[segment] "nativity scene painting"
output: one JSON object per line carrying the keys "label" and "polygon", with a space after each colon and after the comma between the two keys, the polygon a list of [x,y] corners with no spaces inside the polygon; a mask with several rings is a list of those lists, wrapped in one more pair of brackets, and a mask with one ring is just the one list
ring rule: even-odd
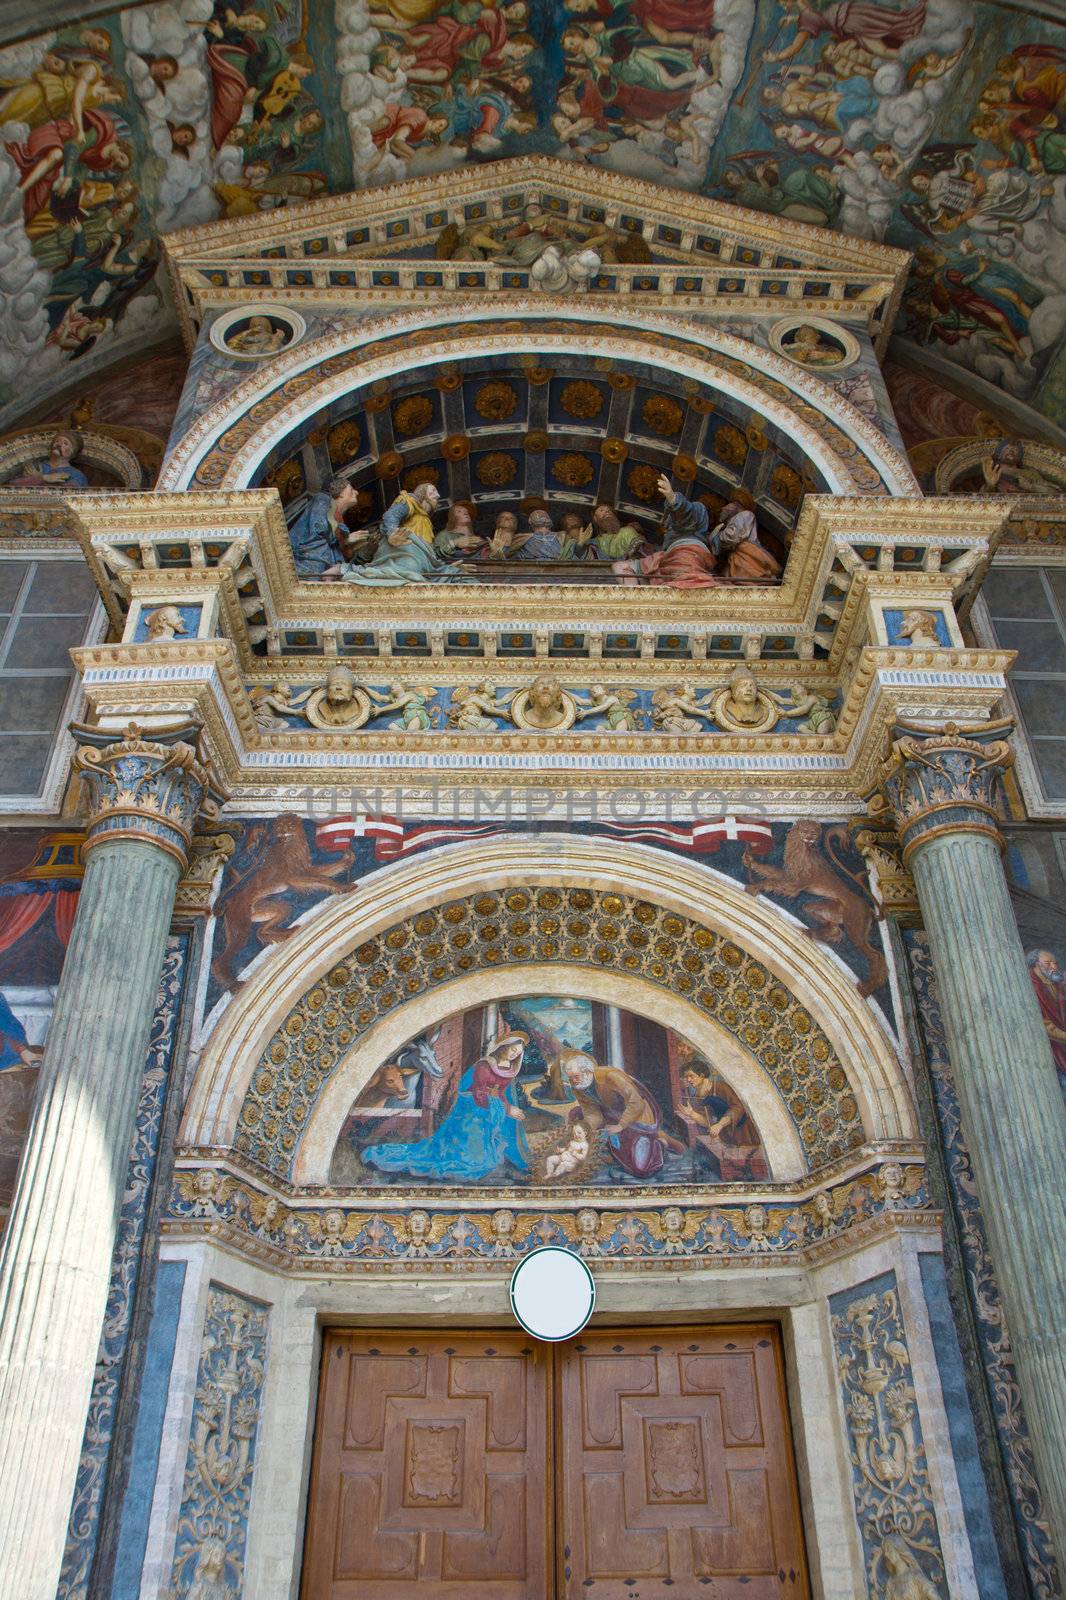
{"label": "nativity scene painting", "polygon": [[588,999],[536,995],[468,1008],[408,1041],[377,1070],[351,1106],[333,1154],[329,1180],[338,1186],[431,1185],[465,1186],[610,1186],[634,1184],[719,1183],[768,1179],[770,1173],[759,1132],[748,1111],[714,1063],[673,1029],[621,1008]]}

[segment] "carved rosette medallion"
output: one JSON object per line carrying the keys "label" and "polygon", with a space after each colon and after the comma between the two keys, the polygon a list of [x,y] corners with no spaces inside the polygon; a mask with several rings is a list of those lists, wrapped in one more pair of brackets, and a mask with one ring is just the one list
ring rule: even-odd
{"label": "carved rosette medallion", "polygon": [[85,842],[86,853],[101,841],[120,837],[152,843],[177,858],[183,870],[187,867],[192,836],[197,820],[216,821],[224,796],[198,752],[199,725],[191,722],[163,732],[154,732],[151,741],[141,737],[141,729],[131,721],[124,738],[116,741],[113,733],[76,724],[71,727],[80,744],[73,761],[74,770],[82,777],[89,795],[91,814]]}
{"label": "carved rosette medallion", "polygon": [[997,799],[1003,773],[1013,765],[1014,756],[1006,739],[1013,725],[1008,719],[964,729],[953,723],[946,723],[942,734],[931,735],[921,724],[901,723],[896,726],[891,755],[882,770],[878,784],[867,798],[870,815],[876,823],[890,821],[899,835],[905,867],[917,846],[945,833],[980,833],[1001,842]]}

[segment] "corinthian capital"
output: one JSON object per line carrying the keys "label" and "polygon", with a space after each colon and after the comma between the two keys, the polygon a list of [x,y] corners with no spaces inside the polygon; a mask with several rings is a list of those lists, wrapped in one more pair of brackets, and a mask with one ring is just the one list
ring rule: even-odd
{"label": "corinthian capital", "polygon": [[123,736],[74,723],[72,731],[79,742],[72,767],[84,780],[90,803],[90,819],[86,839],[86,850],[105,839],[134,839],[150,843],[175,856],[184,870],[187,864],[191,839],[198,819],[214,821],[224,798],[199,750],[200,725],[193,721],[165,730],[154,730],[148,739],[132,721]]}
{"label": "corinthian capital", "polygon": [[999,811],[996,803],[1003,773],[1013,765],[1014,755],[1006,738],[1014,727],[1010,719],[963,728],[949,721],[941,733],[933,734],[921,725],[903,722],[895,726],[891,753],[867,799],[872,820],[893,826],[901,841],[905,866],[917,846],[942,833],[979,832],[999,840]]}

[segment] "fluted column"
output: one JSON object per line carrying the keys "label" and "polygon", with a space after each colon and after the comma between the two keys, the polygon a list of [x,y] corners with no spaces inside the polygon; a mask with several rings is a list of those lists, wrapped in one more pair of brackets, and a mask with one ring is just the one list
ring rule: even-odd
{"label": "fluted column", "polygon": [[84,878],[41,1068],[36,1105],[0,1260],[0,1592],[1,1600],[54,1600],[108,1289],[111,1262],[151,1023],[175,896],[197,815],[217,812],[217,797],[196,748],[198,729],[193,723],[143,739],[133,723],[124,738],[81,727],[74,767],[86,781],[91,807]]}
{"label": "fluted column", "polygon": [[1032,987],[1002,865],[995,799],[1001,776],[1013,759],[1006,737],[1012,724],[1001,722],[963,731],[951,724],[937,737],[910,723],[900,725],[871,810],[894,822],[917,892],[928,937],[967,1145],[971,1156],[981,1209],[1006,1315],[1041,1488],[1060,1552],[1066,1551],[1066,1113],[1045,1028]]}

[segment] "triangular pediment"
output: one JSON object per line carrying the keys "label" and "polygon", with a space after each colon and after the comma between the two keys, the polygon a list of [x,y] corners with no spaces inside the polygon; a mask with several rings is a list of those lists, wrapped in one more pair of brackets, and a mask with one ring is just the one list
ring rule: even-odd
{"label": "triangular pediment", "polygon": [[[587,293],[690,308],[699,306],[748,315],[801,305],[866,328],[880,342],[887,334],[909,260],[907,253],[795,221],[749,211],[577,164],[536,156],[233,219],[171,235],[166,242],[171,266],[184,292],[178,296],[195,323],[211,305],[276,298],[291,303],[456,293]],[[547,242],[570,264],[568,277],[542,268]]]}

